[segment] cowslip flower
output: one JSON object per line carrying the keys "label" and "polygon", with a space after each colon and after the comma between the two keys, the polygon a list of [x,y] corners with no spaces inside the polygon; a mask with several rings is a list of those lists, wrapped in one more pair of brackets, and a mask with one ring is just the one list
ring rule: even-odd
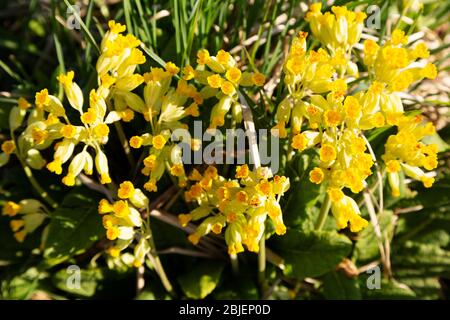
{"label": "cowslip flower", "polygon": [[211,166],[207,168],[203,174],[194,169],[189,178],[192,184],[185,193],[186,200],[196,202],[199,206],[187,214],[179,214],[179,221],[185,227],[188,222],[202,220],[195,231],[188,238],[193,244],[197,244],[201,238],[211,232],[219,235],[224,230],[225,240],[228,246],[228,254],[236,254],[242,252],[245,245],[249,251],[259,252],[259,241],[263,235],[265,222],[268,216],[274,225],[276,234],[281,235],[287,231],[283,222],[281,208],[278,202],[280,198],[289,188],[289,179],[282,176],[276,176],[272,178],[267,168],[260,168],[255,172],[251,171],[247,165],[237,166],[235,179],[226,179],[219,175],[216,168]]}
{"label": "cowslip flower", "polygon": [[171,87],[172,78],[179,71],[177,66],[169,61],[166,65],[165,70],[161,68],[151,68],[150,71],[144,74],[145,81],[144,94],[144,104],[139,112],[143,114],[145,120],[149,122],[152,129],[152,133],[146,133],[139,136],[133,136],[129,141],[131,148],[149,147],[149,152],[143,161],[144,167],[141,172],[150,178],[144,185],[144,189],[151,192],[157,191],[157,183],[166,171],[177,179],[180,187],[185,187],[187,180],[182,161],[182,153],[178,146],[173,143],[170,138],[175,130],[188,128],[181,120],[191,116],[194,117],[199,116],[199,105],[203,104],[203,99],[200,94],[194,86],[183,79],[178,80],[176,88]]}
{"label": "cowslip flower", "polygon": [[19,242],[23,242],[28,234],[33,232],[44,223],[44,221],[48,216],[44,205],[36,199],[24,199],[17,203],[12,201],[8,201],[3,205],[2,214],[11,217],[10,223],[10,227],[14,234],[15,239]]}
{"label": "cowslip flower", "polygon": [[421,168],[428,170],[432,170],[436,168],[438,164],[437,157],[437,144],[431,144],[427,145],[420,141],[425,137],[435,133],[435,129],[432,123],[422,124],[422,116],[407,117],[409,116],[400,116],[395,120],[398,127],[398,133],[389,137],[385,145],[385,152],[382,158],[386,165],[386,169],[388,173],[388,180],[391,188],[392,196],[400,196],[400,180],[399,173],[402,172],[409,177],[415,180],[421,181],[426,188],[430,188],[434,182],[434,178],[425,174]]}
{"label": "cowslip flower", "polygon": [[143,76],[135,72],[138,65],[145,63],[146,59],[142,51],[137,48],[141,42],[137,38],[130,34],[125,35],[121,34],[126,31],[126,27],[112,20],[108,22],[109,29],[102,40],[101,47],[101,54],[98,59],[96,67],[98,75],[99,88],[98,89],[98,94],[105,99],[115,101],[111,104],[125,122],[131,121],[134,116],[134,111],[140,112],[143,105],[142,99],[132,91],[142,84],[145,81]]}
{"label": "cowslip flower", "polygon": [[240,86],[244,87],[255,86],[263,86],[265,82],[265,76],[259,72],[243,72],[238,68],[237,63],[230,53],[220,49],[214,57],[205,49],[203,49],[197,52],[197,65],[195,69],[191,66],[186,66],[183,70],[183,78],[187,80],[193,79],[198,83],[204,87],[200,92],[202,99],[208,99],[215,96],[219,101],[213,107],[211,111],[210,122],[210,128],[213,129],[225,125],[225,117],[232,109],[232,115],[235,121],[239,123],[242,119],[241,114],[241,108],[238,97],[238,91]]}
{"label": "cowslip flower", "polygon": [[144,222],[141,217],[139,210],[148,208],[149,200],[139,188],[135,188],[133,184],[129,181],[125,181],[121,183],[117,193],[119,200],[112,203],[105,199],[103,199],[99,202],[98,211],[102,216],[103,225],[106,231],[106,238],[114,242],[109,251],[111,256],[118,257],[122,251],[129,247],[135,238],[139,240],[134,249],[133,266],[138,267],[143,263],[146,255],[150,249],[147,242],[147,237],[145,234]]}
{"label": "cowslip flower", "polygon": [[408,38],[403,31],[398,29],[393,31],[391,36],[381,47],[372,40],[366,40],[364,43],[364,62],[367,66],[374,80],[369,89],[360,98],[363,109],[372,110],[372,112],[382,112],[389,122],[390,117],[398,115],[403,113],[403,105],[398,93],[404,91],[413,83],[424,78],[433,79],[437,76],[437,68],[431,63],[425,61],[429,56],[429,51],[423,42],[416,43],[412,49],[407,45]]}
{"label": "cowslip flower", "polygon": [[[63,117],[63,123],[57,117],[52,125],[44,126],[41,121],[34,123],[26,129],[31,130],[31,134],[38,145],[42,143],[48,146],[55,140],[62,139],[56,144],[53,162],[47,163],[47,169],[57,174],[61,174],[63,170],[62,165],[71,159],[76,147],[80,143],[84,145],[82,151],[77,154],[72,158],[66,175],[61,181],[68,186],[73,186],[75,183],[75,178],[83,171],[88,175],[92,175],[94,164],[100,176],[100,180],[102,184],[110,183],[111,181],[109,174],[108,161],[106,156],[100,147],[108,142],[109,129],[108,125],[116,121],[120,120],[120,116],[114,111],[108,113],[105,99],[98,94],[98,90],[92,89],[89,96],[89,107],[85,112],[83,106],[83,96],[78,86],[73,81],[74,73],[71,71],[66,74],[59,75],[58,79],[63,85],[67,97],[71,97],[69,104],[78,111],[81,125],[73,125],[67,117]],[[88,149],[92,148],[95,154],[94,160]],[[37,141],[36,134],[43,142]]]}
{"label": "cowslip flower", "polygon": [[315,3],[310,6],[310,10],[306,16],[306,21],[308,21],[312,32],[316,39],[320,41],[323,46],[325,46],[333,52],[335,52],[340,49],[347,51],[359,41],[362,33],[364,19],[366,18],[366,14],[362,12],[354,12],[348,9],[344,6],[333,6],[330,12],[321,13],[322,3]]}
{"label": "cowslip flower", "polygon": [[342,229],[349,226],[351,232],[358,232],[367,227],[368,221],[361,217],[359,208],[356,202],[350,197],[345,195],[341,190],[333,188],[328,188],[328,194],[331,200],[331,211],[337,222],[338,228]]}

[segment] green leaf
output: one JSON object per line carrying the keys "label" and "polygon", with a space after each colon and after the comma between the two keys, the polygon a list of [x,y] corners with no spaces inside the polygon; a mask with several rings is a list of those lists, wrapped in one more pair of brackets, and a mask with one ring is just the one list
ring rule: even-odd
{"label": "green leaf", "polygon": [[343,272],[339,271],[331,271],[323,276],[323,285],[324,295],[326,299],[353,300],[361,300],[361,294],[358,280],[355,278],[350,278],[346,276]]}
{"label": "green leaf", "polygon": [[399,277],[399,280],[413,290],[418,298],[423,299],[435,300],[440,298],[441,286],[439,281],[437,277],[428,277],[421,275],[417,277]]}
{"label": "green leaf", "polygon": [[380,289],[375,289],[377,288],[371,289],[367,288],[366,283],[366,279],[362,278],[362,284],[359,286],[365,290],[362,290],[364,299],[379,299],[383,300],[394,299],[412,299],[416,297],[416,295],[413,290],[406,285],[397,281],[393,280],[382,279],[380,283]]}
{"label": "green leaf", "polygon": [[303,179],[292,186],[292,192],[290,193],[288,202],[284,210],[283,217],[287,226],[296,227],[305,230],[313,230],[317,209],[314,207],[320,195],[320,187],[310,182],[309,179]]}
{"label": "green leaf", "polygon": [[294,277],[300,279],[319,276],[333,269],[338,264],[350,253],[352,245],[350,240],[345,236],[335,232],[323,231],[311,231],[305,232],[293,229],[289,229],[287,233],[283,237],[275,239],[274,244],[275,251],[284,259],[285,264],[284,275]]}
{"label": "green leaf", "polygon": [[[364,230],[359,233],[358,240],[355,246],[355,254],[356,258],[360,261],[367,261],[375,259],[379,256],[379,248],[377,242],[377,237],[375,233],[373,225],[369,224]],[[393,230],[394,226],[393,221],[393,213],[390,211],[385,211],[378,216],[378,220],[382,234],[386,231],[388,232],[388,235],[392,235]]]}
{"label": "green leaf", "polygon": [[243,274],[242,270],[240,270],[240,276],[239,281],[235,281],[236,279],[234,275],[230,275],[226,278],[222,282],[221,286],[214,291],[213,296],[214,300],[233,300],[237,299],[250,300],[255,300],[259,298],[258,288],[255,282],[252,281],[251,274]]}
{"label": "green leaf", "polygon": [[[318,210],[315,206],[321,194],[320,189],[320,185],[314,184],[309,180],[308,175],[311,169],[317,165],[317,153],[311,150],[307,150],[304,152],[296,156],[292,162],[292,166],[290,169],[294,171],[292,175],[290,175],[291,183],[291,187],[289,193],[285,196],[288,200],[283,212],[283,218],[287,226],[295,227],[304,230],[313,230],[315,221],[318,214]],[[294,181],[297,176],[300,181]]]}
{"label": "green leaf", "polygon": [[74,255],[82,253],[82,252],[104,236],[104,231],[101,218],[97,212],[98,199],[89,191],[82,192],[76,189],[65,197],[60,207],[53,212],[49,226],[49,232],[45,247],[44,255],[50,265],[54,265],[63,261]]}
{"label": "green leaf", "polygon": [[1,294],[4,298],[15,300],[23,300],[28,299],[38,286],[39,280],[42,276],[39,272],[38,269],[33,267],[27,270],[22,274],[13,278],[9,281],[2,281],[1,286],[2,291]]}
{"label": "green leaf", "polygon": [[97,269],[89,270],[75,269],[71,269],[62,269],[55,273],[52,279],[53,284],[59,289],[72,294],[83,297],[92,297],[96,292],[99,281],[103,279],[103,275],[101,270]]}
{"label": "green leaf", "polygon": [[392,258],[392,263],[394,268],[410,269],[410,274],[425,273],[429,275],[438,275],[446,271],[450,270],[450,251],[443,250],[438,246],[431,244],[421,244],[408,241],[403,248],[399,249]]}
{"label": "green leaf", "polygon": [[178,278],[181,288],[188,298],[195,299],[202,299],[209,295],[216,287],[218,285],[224,266],[222,263],[207,261],[198,264],[190,271],[183,275]]}

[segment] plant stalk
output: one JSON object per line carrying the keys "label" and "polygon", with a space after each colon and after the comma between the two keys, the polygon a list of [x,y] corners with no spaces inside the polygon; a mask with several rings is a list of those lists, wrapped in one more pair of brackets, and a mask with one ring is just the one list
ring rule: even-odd
{"label": "plant stalk", "polygon": [[328,215],[329,211],[331,207],[331,200],[327,193],[324,200],[324,201],[322,204],[319,215],[316,222],[315,226],[315,230],[321,230],[324,225]]}
{"label": "plant stalk", "polygon": [[175,293],[172,285],[163,267],[159,257],[157,253],[150,224],[150,218],[149,209],[147,209],[147,233],[149,237],[148,240],[151,249],[150,254],[153,258],[153,264],[158,275],[163,285],[166,290],[171,296],[175,296]]}

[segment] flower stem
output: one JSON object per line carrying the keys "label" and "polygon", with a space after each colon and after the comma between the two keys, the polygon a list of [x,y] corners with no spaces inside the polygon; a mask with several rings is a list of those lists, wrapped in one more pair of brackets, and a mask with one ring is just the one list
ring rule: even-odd
{"label": "flower stem", "polygon": [[148,208],[147,211],[147,226],[148,242],[151,249],[150,254],[153,258],[153,264],[158,275],[163,285],[166,290],[171,296],[175,296],[175,293],[172,285],[166,274],[159,257],[157,253],[156,254],[156,249],[151,228],[150,225],[150,216]]}
{"label": "flower stem", "polygon": [[265,276],[266,268],[266,257],[265,240],[265,236],[264,232],[259,242],[258,263],[258,279],[260,286],[262,294],[263,297],[266,290],[266,280]]}
{"label": "flower stem", "polygon": [[53,200],[50,196],[41,186],[34,177],[32,172],[30,168],[24,163],[21,160],[22,166],[27,177],[34,188],[45,201],[53,208],[57,208],[58,206],[57,202]]}
{"label": "flower stem", "polygon": [[[251,133],[248,137],[249,141],[249,147],[250,155],[253,160],[255,170],[261,167],[261,162],[258,147],[257,138],[256,140],[257,135],[253,118],[252,112],[244,96],[239,92],[239,99],[242,106],[244,125],[247,130]],[[265,231],[263,231],[261,238],[259,242],[258,261],[258,278],[261,292],[261,296],[264,297],[265,295],[267,284],[265,277],[266,263],[265,235]]]}
{"label": "flower stem", "polygon": [[233,273],[236,277],[239,273],[239,263],[237,258],[237,254],[230,254],[230,259]]}
{"label": "flower stem", "polygon": [[324,201],[322,204],[318,218],[315,225],[315,230],[321,230],[324,225],[330,209],[331,205],[331,200],[328,195],[327,193],[324,200]]}
{"label": "flower stem", "polygon": [[[58,203],[48,194],[38,182],[35,178],[30,167],[26,164],[24,160],[22,159],[20,150],[18,149],[15,153],[28,179],[35,190],[40,196],[43,199],[54,209],[58,207]],[[17,145],[15,137],[14,132],[11,130],[10,134],[16,145]]]}

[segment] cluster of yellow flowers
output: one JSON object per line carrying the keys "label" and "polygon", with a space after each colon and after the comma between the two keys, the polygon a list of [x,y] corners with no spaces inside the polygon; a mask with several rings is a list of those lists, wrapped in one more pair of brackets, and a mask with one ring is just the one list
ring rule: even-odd
{"label": "cluster of yellow flowers", "polygon": [[103,225],[106,230],[106,235],[109,240],[114,241],[114,245],[108,249],[109,254],[114,258],[118,258],[122,250],[128,248],[138,234],[138,242],[134,248],[134,258],[132,262],[133,266],[137,267],[143,264],[146,254],[149,252],[150,248],[147,240],[149,236],[146,232],[147,229],[142,227],[145,223],[142,219],[139,210],[147,209],[150,202],[140,189],[136,188],[129,180],[121,183],[117,193],[119,200],[112,203],[105,199],[101,200],[98,207],[98,212],[103,215]]}
{"label": "cluster of yellow flowers", "polygon": [[259,241],[264,234],[266,220],[268,215],[274,226],[276,234],[282,235],[287,231],[283,222],[279,199],[289,189],[289,179],[283,176],[272,176],[270,170],[263,166],[252,172],[246,164],[236,168],[235,179],[226,179],[219,175],[215,167],[209,166],[202,174],[194,168],[188,179],[193,182],[185,194],[186,201],[195,201],[199,206],[187,214],[179,215],[180,223],[185,227],[188,222],[204,219],[193,233],[188,238],[193,244],[197,244],[201,238],[211,232],[219,235],[225,227],[225,240],[228,246],[228,254],[235,254],[244,251],[244,244],[250,252],[259,252]]}
{"label": "cluster of yellow flowers", "polygon": [[17,203],[11,201],[7,201],[4,205],[2,209],[2,214],[14,218],[10,222],[10,226],[12,230],[17,241],[23,242],[27,234],[31,233],[41,226],[44,221],[48,216],[45,208],[43,204],[37,200],[33,199],[25,199]]}
{"label": "cluster of yellow flowers", "polygon": [[408,176],[413,179],[421,181],[425,187],[430,188],[434,182],[434,178],[426,175],[420,167],[424,167],[427,170],[432,170],[437,167],[438,163],[437,158],[437,146],[433,144],[426,145],[420,141],[424,136],[431,135],[435,132],[434,126],[430,123],[422,124],[422,117],[418,116],[412,117],[400,116],[396,123],[398,127],[398,133],[389,137],[385,146],[385,153],[382,157],[386,165],[386,169],[388,173],[388,180],[391,188],[392,196],[400,196],[400,183],[399,172],[402,171]]}
{"label": "cluster of yellow flowers", "polygon": [[418,141],[425,135],[433,134],[433,125],[419,126],[419,119],[405,116],[401,99],[396,92],[405,90],[410,84],[424,77],[432,79],[437,73],[434,64],[428,63],[423,67],[412,63],[419,58],[426,58],[430,55],[425,45],[421,42],[412,49],[405,48],[407,38],[402,31],[396,29],[382,47],[371,40],[364,41],[364,63],[368,66],[371,84],[368,90],[351,95],[347,95],[347,83],[350,77],[358,76],[358,67],[351,59],[350,53],[353,46],[359,42],[366,15],[360,12],[353,12],[344,7],[332,7],[331,12],[321,13],[321,4],[312,4],[307,16],[313,36],[327,49],[307,50],[306,45],[307,33],[302,32],[294,39],[284,65],[285,81],[289,94],[278,106],[275,119],[277,123],[272,129],[272,133],[282,138],[289,137],[286,125],[290,124],[291,148],[300,152],[308,148],[318,147],[320,164],[309,172],[310,181],[316,184],[324,184],[332,204],[332,212],[337,221],[339,228],[345,228],[349,224],[351,231],[356,232],[367,226],[367,221],[359,217],[360,211],[354,201],[343,193],[343,188],[348,188],[354,193],[360,193],[366,186],[366,178],[372,174],[371,168],[374,162],[371,155],[367,151],[367,143],[363,131],[390,125],[398,126],[398,134],[389,138],[383,158],[386,162],[393,194],[398,195],[399,175],[400,167],[410,177],[423,181],[428,188],[433,182],[432,178],[427,178],[422,170],[417,167],[422,166],[429,170],[437,167],[436,149],[434,145],[426,146]]}
{"label": "cluster of yellow flowers", "polygon": [[[224,179],[212,165],[202,173],[194,169],[188,177],[184,168],[182,149],[170,139],[176,129],[189,129],[183,121],[200,115],[199,107],[208,99],[215,98],[210,114],[209,129],[215,129],[224,126],[229,113],[234,124],[242,122],[242,107],[239,101],[239,90],[243,87],[264,86],[265,78],[260,72],[242,71],[230,53],[220,49],[214,57],[205,49],[197,51],[197,66],[186,65],[183,69],[168,61],[163,68],[153,67],[142,75],[136,72],[138,66],[146,62],[138,39],[131,34],[123,35],[127,27],[110,20],[109,30],[103,38],[97,63],[98,86],[89,93],[89,105],[85,108],[82,89],[74,82],[74,71],[58,76],[70,106],[77,111],[79,119],[71,123],[62,101],[44,89],[35,94],[35,107],[21,97],[10,113],[10,125],[12,133],[21,126],[28,114],[26,127],[18,138],[3,142],[1,146],[0,166],[7,163],[11,154],[16,154],[35,170],[46,166],[52,173],[61,174],[65,163],[71,161],[62,182],[72,187],[81,171],[91,176],[95,166],[103,185],[111,182],[107,157],[101,147],[108,142],[109,125],[120,120],[129,122],[139,113],[149,125],[142,134],[131,137],[127,143],[133,148],[149,147],[140,172],[149,178],[143,187],[150,192],[157,192],[157,183],[166,172],[178,179],[178,186],[186,189],[185,195],[187,202],[196,202],[199,206],[189,213],[179,215],[180,224],[185,225],[191,221],[202,221],[189,239],[194,244],[210,232],[220,234],[223,228],[230,255],[242,252],[245,245],[249,251],[257,252],[268,215],[278,235],[285,233],[279,199],[289,189],[289,178],[272,175],[268,169],[261,168],[251,171],[247,165],[237,166],[235,179]],[[289,138],[290,153],[316,148],[319,154],[319,164],[309,172],[310,182],[324,185],[339,228],[349,227],[352,232],[358,232],[369,223],[360,216],[358,204],[343,192],[347,189],[356,194],[366,188],[366,178],[372,174],[373,157],[370,153],[364,131],[389,125],[397,127],[397,133],[388,138],[383,156],[393,196],[400,194],[400,171],[430,187],[435,180],[420,169],[433,170],[437,165],[437,146],[421,143],[422,138],[435,132],[432,124],[422,124],[422,118],[405,115],[399,92],[406,90],[411,84],[423,78],[433,79],[437,74],[436,66],[424,60],[430,56],[427,47],[421,42],[409,48],[408,37],[400,30],[394,30],[390,38],[381,45],[372,40],[365,40],[363,48],[363,62],[367,66],[370,83],[367,89],[348,95],[348,82],[359,75],[358,67],[352,59],[352,49],[360,40],[366,14],[335,6],[329,12],[321,13],[321,4],[312,4],[306,17],[312,33],[323,47],[316,50],[308,49],[306,44],[307,32],[300,32],[294,39],[283,66],[284,80],[288,93],[278,106],[275,116],[276,125],[270,130],[272,134],[281,138]],[[150,249],[146,224],[138,211],[148,209],[148,198],[128,180],[120,185],[117,202],[102,200],[99,205],[107,238],[116,242],[109,252],[116,257],[137,238],[133,263],[136,267],[141,265]],[[29,207],[38,208],[37,202],[25,200],[18,204],[7,202],[2,211],[11,216],[21,212],[25,215],[23,220],[13,220],[11,225],[18,240],[22,240],[31,229]],[[53,161],[47,164],[39,152],[54,145]],[[192,139],[187,142],[193,150],[199,150],[202,142]],[[133,93],[143,84],[143,96]]]}
{"label": "cluster of yellow flowers", "polygon": [[[132,148],[140,148],[144,146],[151,146],[149,150],[149,154],[143,161],[144,167],[141,172],[150,178],[144,187],[148,192],[157,191],[157,182],[162,176],[167,168],[169,173],[173,176],[178,178],[179,187],[185,186],[187,180],[181,158],[181,151],[177,145],[170,140],[173,131],[179,128],[188,128],[180,121],[188,116],[199,117],[199,105],[203,103],[203,97],[192,84],[188,84],[186,80],[179,79],[176,89],[170,86],[173,77],[179,73],[179,69],[175,64],[168,62],[165,67],[165,70],[161,68],[151,68],[150,72],[144,74],[145,81],[143,106],[138,111],[142,113],[145,120],[150,123],[152,134],[148,133],[138,136],[133,136],[130,140],[130,144]],[[187,141],[194,149],[194,141]]]}
{"label": "cluster of yellow flowers", "polygon": [[198,84],[205,85],[201,91],[203,97],[207,99],[215,96],[220,101],[212,108],[210,118],[210,128],[214,129],[225,125],[225,117],[231,109],[233,120],[237,123],[242,122],[242,110],[237,94],[239,87],[260,86],[264,85],[265,80],[265,76],[258,72],[243,72],[237,67],[237,63],[230,53],[220,49],[214,57],[205,49],[201,49],[197,54],[197,65],[196,69],[189,65],[183,68],[183,78],[186,80],[195,79]]}
{"label": "cluster of yellow flowers", "polygon": [[[142,113],[146,121],[150,122],[152,134],[148,133],[139,136],[135,136],[130,139],[130,145],[134,148],[139,148],[143,146],[150,146],[149,155],[143,160],[144,167],[141,172],[150,178],[144,187],[148,192],[157,191],[157,182],[162,176],[166,169],[173,176],[177,178],[180,187],[185,187],[187,182],[186,176],[181,158],[182,154],[178,146],[168,140],[177,128],[187,129],[187,126],[179,121],[189,116],[196,117],[200,116],[199,106],[203,104],[204,100],[215,97],[219,100],[211,111],[211,119],[210,128],[224,125],[227,113],[231,108],[234,120],[239,123],[242,119],[242,112],[237,95],[238,86],[264,85],[265,77],[259,73],[241,72],[232,56],[227,52],[221,49],[216,56],[211,56],[207,50],[203,49],[198,52],[196,69],[189,65],[183,68],[182,77],[178,79],[176,88],[171,87],[172,78],[178,75],[180,69],[172,62],[166,63],[165,68],[153,68],[143,76],[145,84],[144,93],[144,101],[138,102],[143,107],[132,109]],[[189,144],[193,150],[198,150],[201,146],[201,142],[195,139],[184,142]],[[194,80],[201,86],[200,91],[190,82]],[[205,70],[205,65],[214,72]]]}

